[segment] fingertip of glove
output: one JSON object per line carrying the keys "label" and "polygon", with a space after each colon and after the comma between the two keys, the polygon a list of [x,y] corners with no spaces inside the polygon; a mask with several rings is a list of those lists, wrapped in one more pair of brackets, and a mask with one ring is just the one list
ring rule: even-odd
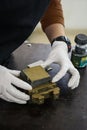
{"label": "fingertip of glove", "polygon": [[70,80],[68,84],[68,87],[72,89],[74,89],[78,87],[79,85],[80,79],[80,75],[79,78],[76,80]]}
{"label": "fingertip of glove", "polygon": [[69,82],[68,87],[71,88],[73,90],[78,87],[78,83],[77,85],[71,85]]}
{"label": "fingertip of glove", "polygon": [[58,81],[56,78],[53,78],[52,81],[52,83],[54,83]]}
{"label": "fingertip of glove", "polygon": [[27,101],[30,100],[30,96],[26,94],[25,95],[25,96],[23,100]]}
{"label": "fingertip of glove", "polygon": [[30,96],[28,96],[27,95],[26,100],[30,100]]}
{"label": "fingertip of glove", "polygon": [[33,86],[29,85],[29,90],[32,90],[32,87]]}
{"label": "fingertip of glove", "polygon": [[26,101],[22,101],[22,102],[17,103],[19,104],[26,104],[28,102]]}
{"label": "fingertip of glove", "polygon": [[32,90],[32,86],[26,82],[22,81],[23,83],[22,88],[26,90]]}

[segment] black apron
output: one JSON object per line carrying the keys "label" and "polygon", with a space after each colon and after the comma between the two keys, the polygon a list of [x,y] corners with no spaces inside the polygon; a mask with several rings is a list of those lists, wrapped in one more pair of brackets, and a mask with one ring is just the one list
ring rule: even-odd
{"label": "black apron", "polygon": [[16,0],[4,0],[0,2],[0,64],[17,48],[27,39],[34,29],[37,24],[40,20],[47,8],[49,4],[50,0]]}

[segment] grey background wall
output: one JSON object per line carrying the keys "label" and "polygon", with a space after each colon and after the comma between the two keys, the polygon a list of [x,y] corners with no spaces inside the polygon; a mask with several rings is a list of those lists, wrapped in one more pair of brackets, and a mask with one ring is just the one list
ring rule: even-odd
{"label": "grey background wall", "polygon": [[65,22],[66,28],[73,29],[87,29],[87,0],[61,0],[64,12]]}

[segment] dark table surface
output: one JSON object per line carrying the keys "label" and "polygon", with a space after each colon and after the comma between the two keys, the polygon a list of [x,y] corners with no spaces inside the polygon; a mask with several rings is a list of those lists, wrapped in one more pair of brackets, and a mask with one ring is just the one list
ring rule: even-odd
{"label": "dark table surface", "polygon": [[[82,77],[81,78],[80,83],[78,88],[72,91],[68,90],[67,85],[70,75],[67,73],[57,84],[61,89],[61,94],[59,100],[51,102],[47,102],[44,104],[40,106],[27,104],[25,105],[21,105],[4,101],[1,98],[0,101],[0,130],[87,130],[87,83],[87,68],[79,70]],[[49,53],[51,49],[50,45],[38,44],[33,44],[31,45],[33,46],[29,47],[25,44],[24,44],[16,50],[11,57],[9,62],[8,67],[12,69],[17,69],[21,70],[27,66],[25,65],[27,65],[38,60],[45,60]],[[59,71],[59,66],[55,64],[50,65],[53,69],[49,72],[52,77]]]}

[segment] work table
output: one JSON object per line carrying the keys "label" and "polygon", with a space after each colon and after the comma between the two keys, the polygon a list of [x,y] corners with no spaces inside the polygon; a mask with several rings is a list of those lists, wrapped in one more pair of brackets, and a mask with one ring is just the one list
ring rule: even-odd
{"label": "work table", "polygon": [[[70,76],[68,73],[56,84],[61,88],[61,95],[59,99],[59,100],[52,102],[47,102],[44,104],[39,106],[37,105],[32,105],[28,104],[22,105],[7,102],[1,99],[0,100],[0,130],[87,130],[87,83],[87,68],[79,70],[82,77],[81,78],[80,83],[78,88],[72,91],[68,90],[67,84]],[[46,44],[33,44],[29,47],[25,44],[24,44],[16,50],[11,57],[7,68],[21,70],[25,68],[26,66],[27,65],[38,60],[45,60],[51,50],[51,49],[50,45]],[[51,66],[53,69],[48,73],[53,77],[59,70],[59,66],[55,64],[52,64]]]}

